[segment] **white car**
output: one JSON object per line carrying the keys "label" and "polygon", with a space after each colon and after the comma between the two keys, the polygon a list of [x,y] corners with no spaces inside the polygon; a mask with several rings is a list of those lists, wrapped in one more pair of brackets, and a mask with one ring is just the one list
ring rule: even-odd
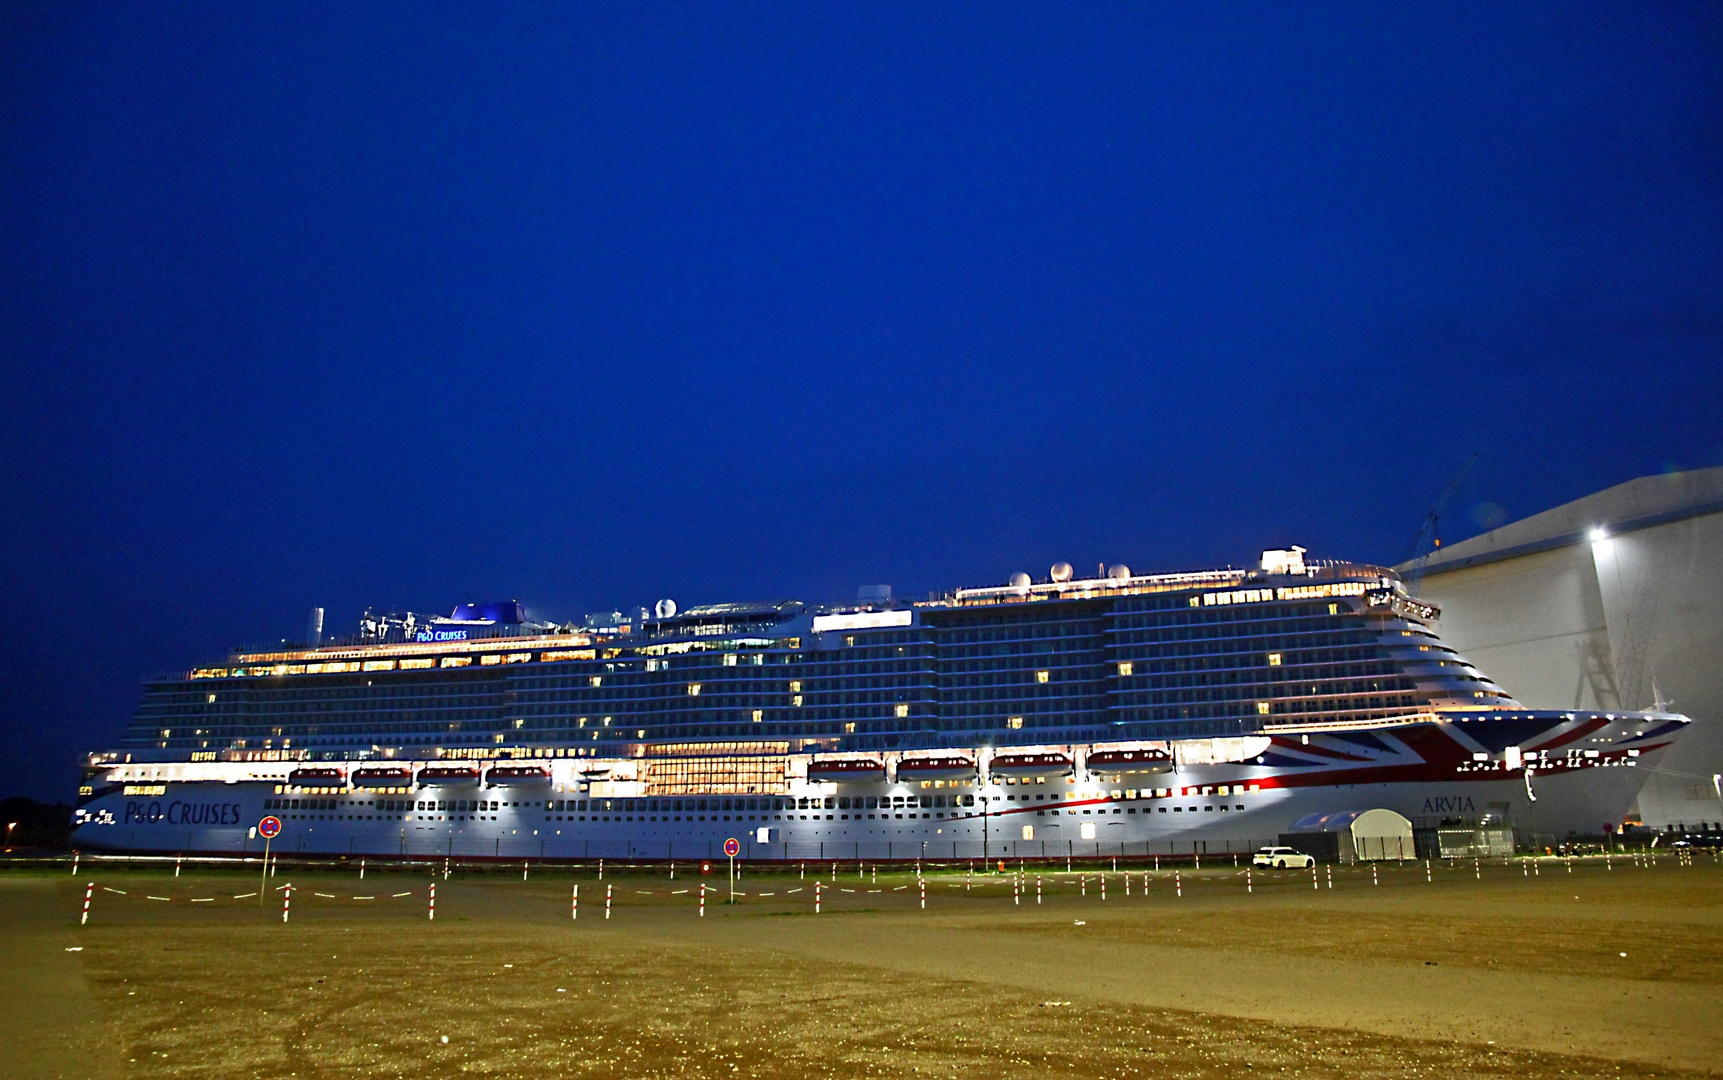
{"label": "white car", "polygon": [[1314,858],[1307,854],[1301,853],[1290,847],[1277,846],[1260,849],[1253,855],[1252,864],[1258,867],[1270,867],[1278,869],[1289,868],[1312,868],[1315,864]]}

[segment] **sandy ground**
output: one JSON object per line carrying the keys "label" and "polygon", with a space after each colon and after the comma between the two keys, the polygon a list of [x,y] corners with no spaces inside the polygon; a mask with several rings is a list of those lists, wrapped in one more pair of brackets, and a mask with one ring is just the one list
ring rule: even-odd
{"label": "sandy ground", "polygon": [[[1308,873],[1252,874],[1252,892],[1229,866],[1171,879],[1109,876],[1105,902],[1093,873],[1082,896],[1077,879],[1045,873],[1037,906],[1032,871],[1019,904],[1006,880],[933,875],[922,911],[912,875],[826,879],[821,915],[812,914],[811,877],[745,875],[743,903],[727,909],[714,893],[702,920],[687,877],[536,871],[528,882],[503,872],[438,879],[438,920],[426,920],[427,873],[297,874],[292,922],[281,924],[280,897],[232,899],[259,884],[247,875],[98,872],[93,923],[75,926],[83,891],[70,877],[0,876],[0,914],[9,930],[0,949],[0,1021],[8,1031],[0,1074],[11,1076],[307,1077],[477,1074],[501,1077],[1236,1076],[1663,1076],[1723,1069],[1723,870],[1713,865],[1566,869],[1557,862],[1533,878],[1516,869],[1438,870],[1428,885],[1422,869],[1337,874],[1333,888],[1312,889]],[[569,920],[569,887],[580,881],[581,919]],[[602,918],[605,886],[613,891],[613,918]]]}

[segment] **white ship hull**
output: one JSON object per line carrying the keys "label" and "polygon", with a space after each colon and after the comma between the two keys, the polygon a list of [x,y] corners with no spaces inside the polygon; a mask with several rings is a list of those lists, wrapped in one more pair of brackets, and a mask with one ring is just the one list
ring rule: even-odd
{"label": "white ship hull", "polygon": [[256,856],[265,845],[254,829],[266,815],[282,819],[271,850],[290,855],[577,860],[602,858],[644,860],[719,858],[725,839],[735,837],[750,860],[855,860],[1139,857],[1241,852],[1273,842],[1297,820],[1311,814],[1387,807],[1421,824],[1489,818],[1514,824],[1526,838],[1597,834],[1620,825],[1647,774],[1687,723],[1682,718],[1629,715],[1522,713],[1491,728],[1485,718],[1254,739],[1245,760],[1193,764],[1188,753],[1162,773],[970,780],[833,783],[795,780],[767,795],[667,799],[607,798],[620,784],[591,781],[605,761],[555,762],[548,782],[486,786],[483,781],[381,792],[343,787],[296,791],[284,778],[241,779],[225,765],[116,766],[79,807],[74,845],[87,850]]}

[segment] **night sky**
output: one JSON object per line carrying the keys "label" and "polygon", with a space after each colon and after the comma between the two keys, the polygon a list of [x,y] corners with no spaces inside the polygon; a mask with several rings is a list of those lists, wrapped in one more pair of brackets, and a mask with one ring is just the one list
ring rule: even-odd
{"label": "night sky", "polygon": [[303,636],[308,608],[325,606],[331,633],[349,633],[367,605],[446,613],[459,601],[516,598],[547,619],[673,599],[841,599],[876,581],[908,596],[1105,561],[1145,572],[1250,563],[1264,547],[1302,542],[1315,555],[1397,563],[1450,476],[1479,454],[1442,518],[1447,542],[1639,475],[1723,463],[1723,8],[1711,4],[1171,5],[547,5],[69,4],[0,5],[0,510],[0,792],[70,799],[78,752],[115,743],[147,674],[220,659],[232,645]]}

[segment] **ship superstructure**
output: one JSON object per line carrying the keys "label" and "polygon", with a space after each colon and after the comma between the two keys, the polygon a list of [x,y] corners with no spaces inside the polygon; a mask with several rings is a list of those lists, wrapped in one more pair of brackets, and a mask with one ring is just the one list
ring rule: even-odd
{"label": "ship superstructure", "polygon": [[259,813],[283,815],[297,849],[348,853],[676,857],[743,834],[753,857],[892,857],[912,848],[953,856],[1096,846],[1145,852],[1269,840],[1303,814],[1389,806],[1413,816],[1508,816],[1558,836],[1620,820],[1638,788],[1638,767],[1678,735],[1684,717],[1528,711],[1437,638],[1436,609],[1409,596],[1392,570],[1308,560],[1294,548],[1265,553],[1257,568],[1141,576],[1120,565],[1083,579],[1061,562],[1048,575],[904,605],[877,588],[855,605],[723,604],[614,614],[581,627],[528,623],[518,604],[461,607],[449,619],[367,615],[358,638],[314,648],[239,649],[222,663],[152,679],[121,747],[91,755],[77,840],[118,849],[245,850]]}

